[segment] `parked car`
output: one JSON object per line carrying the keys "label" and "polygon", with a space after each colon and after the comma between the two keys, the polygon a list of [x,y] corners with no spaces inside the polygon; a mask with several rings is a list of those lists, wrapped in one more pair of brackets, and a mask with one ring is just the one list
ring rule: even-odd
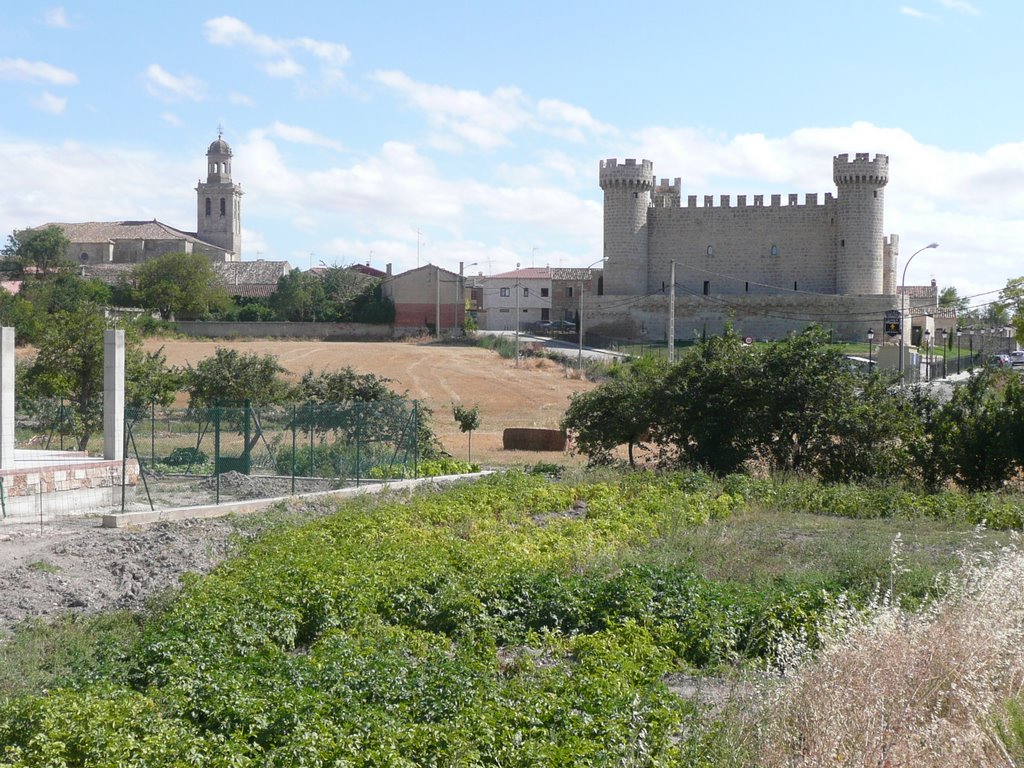
{"label": "parked car", "polygon": [[1017,350],[1009,352],[1010,363],[1012,367],[1024,367],[1024,350]]}
{"label": "parked car", "polygon": [[551,329],[557,331],[576,331],[576,325],[574,322],[566,320],[558,320],[551,323]]}
{"label": "parked car", "polygon": [[987,365],[998,368],[1011,367],[1012,363],[1009,355],[1000,353],[992,355],[988,358]]}

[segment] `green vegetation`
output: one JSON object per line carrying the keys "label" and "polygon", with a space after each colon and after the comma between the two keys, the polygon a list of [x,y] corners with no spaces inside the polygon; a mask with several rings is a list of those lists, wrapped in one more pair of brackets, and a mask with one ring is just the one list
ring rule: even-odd
{"label": "green vegetation", "polygon": [[994,550],[1004,538],[972,531],[970,519],[1001,509],[1010,499],[953,500],[956,495],[880,497],[869,489],[838,493],[810,481],[757,481],[690,472],[666,475],[612,473],[554,483],[539,476],[513,473],[431,494],[352,500],[316,522],[276,525],[207,577],[188,577],[181,592],[133,622],[122,615],[28,626],[2,650],[15,674],[0,678],[7,700],[0,705],[0,764],[246,765],[713,765],[729,729],[691,701],[671,694],[665,682],[674,673],[707,674],[769,661],[784,637],[798,634],[813,643],[839,600],[862,606],[887,587],[910,606],[929,600],[967,542]]}
{"label": "green vegetation", "polygon": [[718,474],[736,473],[757,464],[772,472],[801,472],[828,482],[923,484],[934,490],[951,481],[969,490],[997,490],[1024,468],[1024,381],[1007,371],[984,371],[956,389],[950,402],[941,403],[922,390],[897,386],[891,374],[864,375],[851,370],[836,347],[826,344],[823,330],[811,329],[781,341],[749,347],[732,331],[696,344],[672,367],[649,357],[611,369],[610,380],[592,391],[574,396],[561,424],[593,465],[613,462],[618,448],[626,444],[631,465],[637,444],[653,445],[656,460],[662,465],[706,468]]}

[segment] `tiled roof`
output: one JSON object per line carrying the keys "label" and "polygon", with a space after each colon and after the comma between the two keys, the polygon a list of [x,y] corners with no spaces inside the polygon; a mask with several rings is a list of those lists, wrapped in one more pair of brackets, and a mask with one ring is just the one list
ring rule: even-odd
{"label": "tiled roof", "polygon": [[215,248],[219,247],[196,238],[195,234],[179,230],[154,219],[150,221],[88,222],[78,223],[49,223],[36,228],[41,229],[53,226],[60,227],[72,243],[97,243],[118,240],[150,240],[179,239]]}
{"label": "tiled roof", "polygon": [[291,265],[286,261],[257,260],[257,261],[223,262],[215,262],[211,265],[229,290],[234,286],[247,285],[272,285],[276,288],[279,278],[291,272]]}
{"label": "tiled roof", "polygon": [[600,275],[601,269],[569,267],[531,267],[490,275],[490,278],[511,279],[534,279],[567,280],[574,281],[589,279],[596,273]]}
{"label": "tiled roof", "polygon": [[487,276],[491,278],[505,278],[528,279],[551,279],[551,267],[530,267]]}
{"label": "tiled roof", "polygon": [[95,279],[107,285],[114,286],[118,285],[122,277],[127,278],[129,277],[134,264],[125,264],[103,263],[101,264],[85,264],[78,266],[78,271],[80,276],[87,279]]}

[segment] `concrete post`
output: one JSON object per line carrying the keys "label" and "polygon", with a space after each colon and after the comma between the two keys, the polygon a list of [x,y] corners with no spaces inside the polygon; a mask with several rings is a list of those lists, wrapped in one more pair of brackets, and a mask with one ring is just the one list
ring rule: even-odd
{"label": "concrete post", "polygon": [[3,326],[0,330],[0,469],[14,469],[15,443],[15,328]]}
{"label": "concrete post", "polygon": [[104,335],[104,397],[103,401],[104,421],[104,458],[108,460],[120,460],[124,458],[124,419],[125,397],[125,339],[123,330],[105,330]]}

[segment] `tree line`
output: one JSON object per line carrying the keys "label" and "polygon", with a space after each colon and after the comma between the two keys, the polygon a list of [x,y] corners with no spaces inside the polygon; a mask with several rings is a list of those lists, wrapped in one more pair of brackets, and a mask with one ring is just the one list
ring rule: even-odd
{"label": "tree line", "polygon": [[344,266],[328,267],[319,275],[295,269],[279,278],[275,291],[268,297],[231,297],[207,257],[197,253],[168,253],[136,264],[113,286],[78,276],[75,263],[67,258],[70,241],[58,226],[12,232],[0,255],[0,268],[7,280],[20,280],[23,286],[17,295],[0,297],[0,311],[18,327],[20,337],[32,336],[35,323],[53,309],[86,299],[100,306],[134,308],[157,314],[164,320],[213,319],[247,321],[265,320],[387,323],[394,322],[394,304],[381,293],[380,280]]}
{"label": "tree line", "polygon": [[971,490],[995,490],[1024,469],[1024,380],[1010,370],[984,370],[954,388],[950,399],[943,401],[926,388],[899,386],[896,373],[880,371],[867,375],[854,370],[821,328],[811,328],[783,340],[748,347],[734,330],[698,342],[673,365],[651,356],[613,367],[610,379],[591,391],[574,395],[561,425],[572,436],[576,448],[594,464],[614,462],[623,446],[630,465],[636,464],[638,447],[645,449],[644,457],[659,465],[701,468],[721,475],[753,469],[813,475],[827,482],[909,482],[936,488],[950,482]]}

